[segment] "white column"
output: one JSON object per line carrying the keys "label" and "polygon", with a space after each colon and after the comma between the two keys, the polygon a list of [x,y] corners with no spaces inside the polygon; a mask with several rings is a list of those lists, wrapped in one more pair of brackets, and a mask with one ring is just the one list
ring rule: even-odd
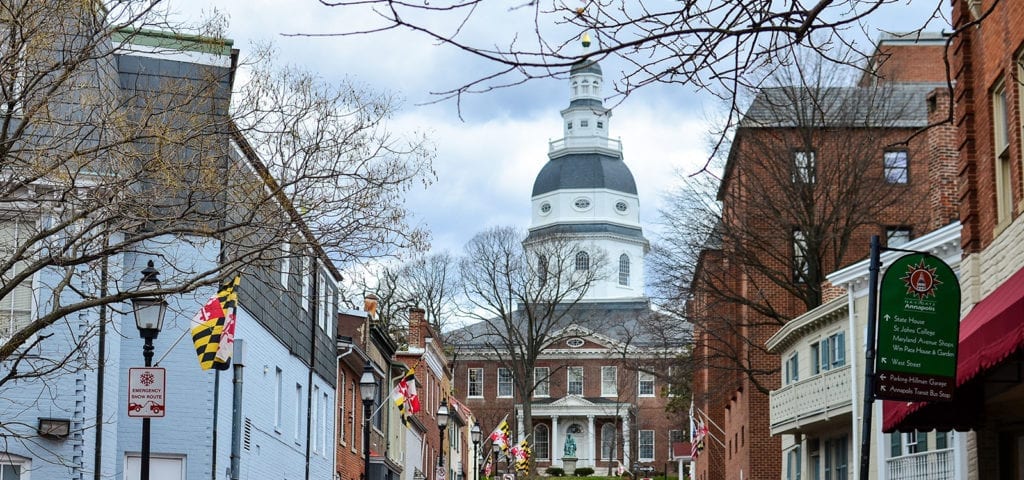
{"label": "white column", "polygon": [[550,441],[549,445],[551,461],[551,465],[555,467],[562,467],[561,450],[559,450],[558,441],[558,415],[552,415],[551,418],[552,423],[550,433]]}
{"label": "white column", "polygon": [[622,431],[623,443],[622,441],[623,453],[622,458],[624,467],[627,469],[631,469],[630,448],[630,434],[629,419],[627,414],[622,414]]}
{"label": "white column", "polygon": [[588,445],[590,457],[590,467],[596,469],[596,460],[598,457],[595,447],[595,424],[593,415],[587,415],[588,423]]}
{"label": "white column", "polygon": [[518,435],[517,437],[518,441],[522,441],[525,437],[525,433],[523,415],[522,411],[519,411],[517,417],[518,430],[517,431]]}

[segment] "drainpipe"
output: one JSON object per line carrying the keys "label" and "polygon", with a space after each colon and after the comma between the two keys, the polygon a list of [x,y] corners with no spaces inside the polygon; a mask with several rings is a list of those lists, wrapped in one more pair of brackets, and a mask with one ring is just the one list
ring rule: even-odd
{"label": "drainpipe", "polygon": [[[353,352],[353,346],[350,342],[347,349],[344,353],[337,355],[335,373],[337,377],[337,371],[340,370],[340,365],[341,359],[347,356]],[[337,456],[336,452],[332,456],[333,461],[332,464],[332,474],[334,479],[339,480],[339,476],[337,472]],[[340,394],[344,396],[344,386],[339,384],[336,387],[336,393],[335,400],[337,405],[337,400],[340,388]],[[335,422],[334,434],[333,438],[336,439],[338,438],[339,421],[343,423],[344,419],[340,419]],[[336,451],[336,442],[332,442],[334,449]],[[338,408],[336,404],[334,408]]]}

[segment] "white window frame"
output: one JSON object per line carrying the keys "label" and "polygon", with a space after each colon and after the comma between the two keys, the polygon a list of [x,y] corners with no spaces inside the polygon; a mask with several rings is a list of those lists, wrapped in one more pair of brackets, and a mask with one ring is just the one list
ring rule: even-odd
{"label": "white window frame", "polygon": [[[638,460],[642,462],[653,462],[655,458],[656,447],[655,430],[639,430],[638,433],[638,449],[637,447]],[[649,437],[650,456],[644,456],[645,442],[645,435]]]}
{"label": "white window frame", "polygon": [[618,284],[621,286],[629,286],[630,282],[630,260],[628,254],[622,253],[619,258]]}
{"label": "white window frame", "polygon": [[541,398],[549,397],[550,393],[550,367],[534,367],[534,397]]}
{"label": "white window frame", "polygon": [[1013,182],[1010,154],[1009,126],[1010,122],[1007,100],[1006,82],[1001,79],[992,91],[992,110],[993,148],[995,165],[997,225],[1003,225],[1011,221],[1013,208],[1012,186]]}
{"label": "white window frame", "polygon": [[296,401],[294,411],[294,441],[299,444],[301,440],[302,428],[302,389],[303,391],[302,384],[296,383],[295,394],[295,399]]}
{"label": "white window frame", "polygon": [[793,279],[797,282],[803,282],[810,273],[810,266],[807,257],[807,252],[808,248],[807,243],[806,233],[798,228],[794,228],[791,235],[793,262],[792,266],[793,272]]}
{"label": "white window frame", "polygon": [[289,283],[291,264],[291,244],[286,242],[282,246],[282,253],[280,278],[280,282],[283,289],[287,291],[289,287]]}
{"label": "white window frame", "polygon": [[618,394],[618,387],[617,366],[601,366],[601,397],[616,397]]}
{"label": "white window frame", "polygon": [[[638,370],[637,374],[638,386],[638,396],[646,398],[651,397],[655,397],[656,393],[655,386],[656,380],[654,375],[650,373],[641,371]],[[645,394],[645,383],[649,384],[650,392]]]}
{"label": "white window frame", "polygon": [[327,440],[328,436],[327,431],[328,421],[328,417],[330,409],[329,404],[329,396],[326,388],[322,393],[320,413],[321,417],[320,426],[320,436],[321,452],[324,457],[327,457],[330,451],[327,447]]}
{"label": "white window frame", "polygon": [[[566,389],[568,395],[580,395],[582,396],[585,390],[585,381],[584,368],[581,366],[570,366],[566,368],[567,380]],[[572,387],[574,383],[578,383],[579,386],[578,393],[574,393]],[[578,381],[574,382],[572,378],[574,371],[578,372]]]}
{"label": "white window frame", "polygon": [[[615,423],[611,422],[607,422],[601,425],[599,442],[600,440],[600,460],[605,461],[610,461],[614,455],[616,448],[615,436],[617,433],[617,429]],[[609,435],[606,434],[610,431]]]}
{"label": "white window frame", "polygon": [[[34,275],[32,275],[14,288],[8,295],[0,300],[0,305],[9,302],[7,313],[9,317],[8,324],[0,327],[0,340],[11,338],[3,333],[10,330],[11,335],[24,328],[33,321],[36,309]],[[0,229],[7,224],[13,225],[13,235],[11,248],[16,249],[20,244],[24,235],[23,230],[27,224],[24,219],[11,218],[0,220]],[[25,261],[19,261],[14,264],[10,273],[14,275],[20,274],[25,268]],[[27,300],[27,304],[22,308],[18,308],[18,304]],[[0,250],[4,239],[0,236]],[[29,340],[34,339],[36,335],[32,335]],[[21,320],[16,319],[20,316]]]}
{"label": "white window frame", "polygon": [[785,386],[799,381],[799,353],[794,350],[786,359],[784,363],[785,379]]}
{"label": "white window frame", "polygon": [[[467,368],[467,394],[468,398],[483,398],[484,388],[484,375],[483,368]],[[474,395],[472,393],[474,390],[473,386],[474,382],[474,373],[476,376],[476,383],[478,383],[478,389],[477,387],[478,394]]]}
{"label": "white window frame", "polygon": [[[511,398],[514,394],[514,379],[511,369],[503,367],[499,367],[497,371],[496,392],[496,396],[499,398]],[[503,389],[507,389],[507,392],[503,392]]]}
{"label": "white window frame", "polygon": [[302,280],[300,304],[303,311],[308,312],[310,307],[312,264],[311,258],[307,256],[302,256],[302,270],[300,274]]}
{"label": "white window frame", "polygon": [[[550,460],[550,442],[551,438],[550,429],[547,425],[542,423],[535,425],[533,433],[533,452],[535,455],[537,460]],[[544,442],[538,441],[542,437],[537,433],[539,429],[543,429],[545,432]]]}
{"label": "white window frame", "polygon": [[886,247],[898,247],[911,241],[912,232],[910,228],[904,227],[893,226],[886,228]]}
{"label": "white window frame", "polygon": [[339,388],[336,394],[338,397],[338,414],[337,427],[338,429],[337,440],[340,445],[345,445],[346,443],[344,439],[345,435],[345,410],[346,402],[347,372],[341,370],[339,381]]}
{"label": "white window frame", "polygon": [[312,449],[313,453],[320,453],[320,446],[321,444],[318,437],[320,429],[319,418],[318,413],[320,409],[320,389],[318,385],[313,385],[313,392],[311,409],[313,414],[310,415],[310,427],[312,434]]}
{"label": "white window frame", "polygon": [[274,402],[275,406],[274,417],[274,429],[279,435],[281,432],[282,423],[283,419],[283,371],[280,367],[276,367],[275,372],[275,393]]}
{"label": "white window frame", "polygon": [[584,251],[579,251],[575,256],[575,269],[578,271],[588,271],[590,267],[590,261],[589,254]]}

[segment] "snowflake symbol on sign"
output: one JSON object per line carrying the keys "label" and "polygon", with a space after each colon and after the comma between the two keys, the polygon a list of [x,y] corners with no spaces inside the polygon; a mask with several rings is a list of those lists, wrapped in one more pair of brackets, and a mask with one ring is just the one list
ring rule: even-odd
{"label": "snowflake symbol on sign", "polygon": [[155,377],[152,373],[146,372],[141,374],[139,378],[141,383],[146,386],[152,385],[155,381]]}

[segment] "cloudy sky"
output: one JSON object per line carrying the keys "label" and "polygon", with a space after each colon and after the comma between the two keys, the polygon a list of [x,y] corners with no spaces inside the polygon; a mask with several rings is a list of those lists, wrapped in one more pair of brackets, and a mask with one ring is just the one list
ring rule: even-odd
{"label": "cloudy sky", "polygon": [[[279,63],[296,64],[318,73],[328,82],[346,78],[401,95],[404,107],[390,126],[393,131],[421,130],[428,132],[436,145],[437,182],[427,189],[413,192],[408,201],[416,220],[430,229],[434,248],[458,253],[473,234],[492,225],[528,226],[532,181],[547,159],[548,140],[561,137],[560,110],[569,104],[566,80],[542,79],[520,86],[464,97],[459,110],[454,102],[430,103],[437,98],[429,93],[449,89],[489,72],[488,65],[454,49],[434,44],[422,36],[396,31],[357,37],[295,37],[287,34],[305,33],[314,34],[347,31],[373,25],[366,11],[324,6],[315,0],[170,0],[170,9],[184,18],[198,18],[215,8],[228,18],[227,35],[243,53],[254,51],[254,42],[273,41],[282,58]],[[720,108],[719,100],[684,87],[652,86],[631,95],[615,108],[609,135],[622,139],[625,158],[637,181],[646,233],[654,241],[661,195],[677,181],[679,175],[694,172],[708,157],[707,134]],[[875,41],[880,30],[904,31],[925,21],[940,0],[899,0],[874,15],[863,42]],[[499,31],[529,33],[533,25],[530,9],[508,10],[515,1],[496,1],[497,10],[477,12],[484,21],[469,25],[463,34],[471,38],[487,38]],[[616,80],[616,65],[603,65],[606,82]],[[941,22],[932,24],[932,31],[946,26]]]}

